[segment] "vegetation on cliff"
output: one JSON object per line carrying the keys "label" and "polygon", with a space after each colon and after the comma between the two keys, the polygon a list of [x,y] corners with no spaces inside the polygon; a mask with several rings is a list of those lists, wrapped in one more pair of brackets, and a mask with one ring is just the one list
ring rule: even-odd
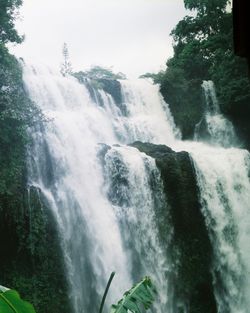
{"label": "vegetation on cliff", "polygon": [[153,76],[156,82],[160,83],[162,93],[165,99],[169,104],[176,123],[182,131],[184,139],[192,138],[195,126],[199,121],[203,113],[201,91],[200,87],[203,80],[212,80],[215,85],[219,102],[220,103],[221,111],[233,121],[239,134],[245,141],[249,140],[250,92],[250,86],[248,78],[247,67],[246,61],[234,55],[233,42],[233,30],[232,13],[229,7],[230,0],[184,0],[185,7],[189,10],[192,10],[192,15],[184,17],[176,26],[171,33],[174,41],[174,56],[167,61],[167,70]]}
{"label": "vegetation on cliff", "polygon": [[127,78],[123,73],[119,72],[120,73],[113,73],[112,69],[106,68],[99,66],[93,66],[88,70],[84,72],[82,71],[74,73],[73,72],[73,76],[77,78],[80,83],[84,83],[88,89],[94,101],[98,101],[100,105],[103,105],[102,100],[97,91],[101,89],[112,96],[117,105],[122,106],[122,98],[121,85],[118,80],[125,79]]}
{"label": "vegetation on cliff", "polygon": [[[35,188],[26,189],[26,148],[29,141],[28,128],[43,118],[41,114],[26,95],[22,80],[22,70],[20,64],[8,51],[6,47],[7,42],[20,43],[23,39],[15,30],[14,23],[21,0],[2,0],[0,9],[0,176],[0,244],[1,248],[0,269],[0,283],[20,291],[23,297],[33,303],[38,313],[46,313],[48,305],[53,313],[70,312],[68,293],[58,235],[54,218],[43,199],[39,190]],[[228,0],[184,0],[186,8],[195,12],[193,16],[187,16],[179,22],[172,32],[174,40],[174,55],[167,63],[167,70],[154,76],[155,81],[160,83],[162,94],[169,104],[177,125],[181,128],[184,139],[192,138],[195,126],[200,120],[203,114],[201,87],[202,80],[214,80],[222,112],[234,121],[239,133],[246,141],[249,137],[250,89],[245,61],[233,55],[232,26],[232,14],[226,10]],[[177,297],[188,302],[191,312],[216,312],[216,306],[212,288],[211,266],[211,246],[198,200],[199,193],[191,160],[186,152],[176,153],[167,147],[136,143],[133,146],[155,158],[157,165],[161,172],[165,190],[169,202],[174,231],[172,246],[172,256],[175,263],[173,279]],[[86,77],[93,83],[88,87],[95,97],[93,86],[102,88],[114,98],[117,104],[122,104],[121,88],[118,79],[125,78],[121,73],[115,74],[111,70],[95,67],[88,71],[72,74],[80,81],[86,83]],[[66,49],[64,49],[65,59],[65,75],[71,72]],[[163,218],[159,224],[164,241],[165,226]],[[57,298],[51,299],[51,294],[57,294]],[[183,284],[176,284],[181,280]],[[167,212],[161,212],[162,216]]]}
{"label": "vegetation on cliff", "polygon": [[[0,6],[0,139],[0,244],[1,248],[0,267],[0,284],[18,290],[22,297],[33,303],[38,313],[46,313],[49,306],[52,312],[70,312],[69,301],[67,295],[67,284],[64,277],[63,262],[59,247],[59,242],[54,219],[43,203],[39,190],[31,188],[27,191],[26,172],[26,151],[29,141],[28,128],[43,119],[43,115],[30,100],[27,96],[22,79],[22,67],[16,58],[10,54],[6,46],[7,43],[19,43],[23,40],[14,27],[15,20],[18,15],[18,9],[23,1],[17,0],[2,0]],[[58,294],[51,302],[51,294]]]}

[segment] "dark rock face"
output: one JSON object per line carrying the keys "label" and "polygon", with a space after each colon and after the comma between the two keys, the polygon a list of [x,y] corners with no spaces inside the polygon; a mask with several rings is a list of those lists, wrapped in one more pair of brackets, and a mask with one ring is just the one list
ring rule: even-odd
{"label": "dark rock face", "polygon": [[84,84],[86,88],[87,88],[91,98],[92,98],[92,100],[96,102],[101,106],[105,105],[103,103],[103,102],[102,98],[98,92],[96,92],[96,87],[94,87],[92,82],[88,80],[86,80],[82,82],[80,80],[80,82]]}
{"label": "dark rock face", "polygon": [[122,102],[121,86],[120,82],[116,80],[106,79],[98,79],[98,80],[101,84],[103,88],[103,90],[112,96],[116,104],[120,105]]}
{"label": "dark rock face", "polygon": [[175,84],[175,81],[168,80],[161,83],[160,88],[161,93],[164,99],[168,104],[174,119],[175,123],[181,131],[183,140],[193,139],[196,125],[202,118],[204,114],[203,95],[201,85],[203,81],[196,79],[198,80],[192,80],[188,82],[186,87],[180,88],[180,86]]}
{"label": "dark rock face", "polygon": [[250,49],[249,40],[250,40],[249,33],[248,29],[249,31],[250,21],[249,23],[250,18],[248,1],[246,0],[233,0],[233,26],[234,42],[234,46],[235,54],[236,54],[247,59],[249,70],[250,68]]}
{"label": "dark rock face", "polygon": [[126,105],[124,105],[122,93],[121,84],[118,80],[114,79],[101,78],[95,79],[84,79],[78,76],[76,76],[79,82],[85,85],[88,90],[90,95],[93,100],[93,101],[97,102],[100,106],[104,106],[103,99],[99,92],[97,92],[101,89],[104,90],[107,94],[111,95],[115,103],[119,108],[122,114],[126,116],[127,112]]}
{"label": "dark rock face", "polygon": [[22,297],[33,304],[37,313],[47,313],[49,311],[55,313],[71,312],[67,283],[64,273],[65,273],[56,224],[56,222],[51,212],[46,206],[38,189],[31,187],[29,190],[23,193],[23,202],[18,204],[13,208],[8,207],[9,200],[1,207],[0,214],[0,244],[1,248],[0,269],[0,280],[1,284],[10,288],[18,290]]}
{"label": "dark rock face", "polygon": [[246,106],[242,105],[234,106],[232,110],[229,112],[225,112],[226,116],[231,120],[235,128],[236,133],[238,137],[241,141],[243,145],[243,147],[249,150],[250,152],[250,102],[245,105]]}
{"label": "dark rock face", "polygon": [[126,116],[127,114],[127,110],[126,106],[123,101],[122,91],[120,82],[118,80],[108,79],[98,79],[98,82],[103,90],[107,93],[111,95],[114,100],[115,103],[119,108],[122,114],[122,115]]}
{"label": "dark rock face", "polygon": [[[193,139],[197,124],[200,124],[200,130],[201,138],[209,141],[210,137],[207,132],[204,117],[206,109],[205,109],[203,92],[201,86],[202,81],[194,80],[189,82],[186,89],[184,89],[170,81],[165,81],[161,84],[160,89],[165,101],[168,103],[175,122],[181,131],[183,140]],[[236,100],[234,95],[232,99],[225,96],[228,92],[228,90],[221,87],[227,84],[215,81],[215,86],[221,112],[233,123],[236,133],[244,148],[248,149],[250,152],[250,106],[249,87],[246,87],[245,92],[240,93],[238,90],[237,98]]]}
{"label": "dark rock face", "polygon": [[210,274],[212,253],[212,249],[199,201],[199,193],[192,161],[187,152],[175,152],[171,149],[163,145],[155,145],[148,143],[136,142],[131,145],[154,158],[157,166],[161,172],[167,199],[170,207],[170,212],[174,229],[174,233],[171,246],[172,256],[176,274],[173,278],[173,286],[176,296],[176,302],[180,301],[185,303],[189,308],[189,313],[213,313],[217,312],[215,300],[213,292],[211,272]]}

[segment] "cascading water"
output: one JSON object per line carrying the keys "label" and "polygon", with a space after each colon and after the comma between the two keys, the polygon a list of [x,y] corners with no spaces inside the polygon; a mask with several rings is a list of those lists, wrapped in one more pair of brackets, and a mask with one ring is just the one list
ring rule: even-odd
{"label": "cascading water", "polygon": [[[153,280],[157,282],[160,295],[157,307],[157,312],[161,312],[161,308],[167,308],[168,312],[172,312],[171,307],[167,304],[171,302],[168,298],[170,286],[168,286],[167,274],[170,270],[166,253],[166,251],[159,240],[159,236],[157,228],[157,219],[155,214],[162,206],[166,206],[166,202],[159,170],[156,168],[154,159],[139,152],[137,149],[128,147],[114,147],[108,151],[105,157],[105,171],[109,181],[108,188],[108,196],[113,206],[119,223],[122,236],[124,243],[124,249],[129,256],[130,264],[128,265],[133,278],[138,281],[146,274],[151,276]],[[166,225],[169,235],[169,241],[170,241],[172,230],[170,224]]]}
{"label": "cascading water", "polygon": [[[29,158],[29,183],[40,188],[56,218],[61,236],[73,307],[75,313],[96,311],[108,277],[114,269],[118,274],[111,291],[112,299],[108,299],[108,304],[117,300],[132,283],[144,275],[151,275],[157,284],[160,295],[158,301],[157,312],[175,313],[168,277],[171,266],[166,250],[159,239],[160,235],[157,226],[157,212],[168,208],[166,196],[163,191],[163,185],[160,174],[153,159],[134,148],[125,145],[136,140],[167,145],[178,151],[185,150],[189,152],[193,160],[200,192],[200,199],[214,254],[212,269],[214,289],[219,313],[248,313],[250,291],[248,278],[246,274],[250,269],[250,250],[248,246],[250,223],[248,208],[250,189],[249,174],[250,168],[249,153],[242,149],[214,147],[195,142],[181,142],[179,132],[175,126],[167,105],[159,94],[158,87],[144,80],[128,81],[121,81],[122,101],[118,106],[113,97],[102,90],[95,90],[92,97],[87,87],[71,77],[63,77],[58,73],[45,68],[24,66],[24,79],[29,95],[50,121],[44,122],[32,129],[33,143]],[[213,87],[210,82],[204,82],[203,86],[210,108],[206,117],[210,134],[217,146],[222,142],[230,146],[234,139],[231,124],[222,117],[218,108]],[[170,220],[167,225],[169,237],[165,243],[171,240],[173,231]]]}
{"label": "cascading water", "polygon": [[155,143],[165,143],[169,145],[173,144],[176,138],[180,138],[180,131],[175,127],[174,122],[167,104],[163,100],[162,96],[160,95],[158,86],[152,84],[144,80],[135,80],[133,81],[121,81],[122,92],[127,114],[124,118],[123,122],[128,132],[128,136],[129,142],[133,142],[137,140]]}
{"label": "cascading water", "polygon": [[[112,270],[118,270],[120,283],[113,292],[118,295],[131,284],[130,277],[127,267],[127,258],[123,250],[121,237],[112,206],[102,192],[103,180],[102,169],[97,156],[98,148],[98,141],[106,142],[115,141],[115,136],[104,113],[93,104],[85,87],[78,84],[74,79],[68,79],[41,69],[25,68],[25,78],[31,98],[36,102],[50,120],[50,122],[38,127],[34,133],[34,145],[30,160],[30,184],[38,186],[46,198],[56,217],[61,236],[70,285],[72,290],[72,301],[75,312],[85,312],[93,310],[98,304],[96,298],[102,294],[107,278]],[[50,166],[49,172],[44,170],[49,162]]]}
{"label": "cascading water", "polygon": [[249,178],[250,170],[250,154],[245,150],[241,150],[233,148],[227,150],[219,148],[214,149],[212,148],[206,150],[205,146],[202,150],[193,152],[192,155],[195,161],[196,172],[201,194],[201,200],[203,211],[213,246],[214,252],[214,258],[212,272],[214,277],[215,293],[218,305],[218,312],[243,313],[248,312],[250,293],[250,280],[248,274],[250,270],[250,248],[249,244],[250,226],[250,210],[249,206],[250,200],[250,182]]}
{"label": "cascading water", "polygon": [[213,147],[202,143],[192,142],[175,145],[175,149],[179,150],[183,149],[189,152],[193,160],[200,193],[200,199],[202,210],[205,220],[213,250],[213,262],[211,270],[213,277],[213,283],[217,306],[218,313],[248,313],[250,294],[249,282],[250,260],[249,236],[250,234],[250,211],[249,207],[250,195],[250,155],[248,151],[236,148],[231,148]]}
{"label": "cascading water", "polygon": [[[33,144],[29,158],[29,184],[40,188],[56,218],[61,236],[69,282],[72,292],[72,303],[75,313],[96,311],[109,274],[113,270],[117,272],[117,280],[111,292],[113,301],[117,300],[132,284],[136,279],[148,274],[155,278],[162,294],[157,312],[164,312],[168,306],[167,291],[167,274],[168,268],[167,259],[160,244],[155,224],[154,209],[166,203],[160,176],[153,159],[142,154],[134,148],[122,147],[112,148],[102,160],[102,144],[129,143],[138,138],[145,141],[153,139],[159,143],[165,131],[169,136],[169,141],[174,141],[174,135],[165,116],[161,97],[157,93],[157,87],[146,82],[140,83],[136,94],[132,94],[131,87],[128,87],[124,99],[128,111],[125,117],[110,95],[99,90],[97,99],[101,98],[103,106],[91,99],[88,89],[71,77],[63,77],[57,73],[42,67],[32,67],[24,66],[24,79],[29,95],[49,120],[32,130]],[[126,186],[129,197],[123,196],[127,206],[117,207],[113,189],[107,190],[103,186],[113,184],[113,170],[111,164],[116,162],[118,158],[124,171],[122,175],[130,183]],[[149,99],[140,91],[149,88]],[[143,110],[143,124],[138,111]],[[154,196],[152,190],[152,185],[156,186]],[[155,116],[153,123],[150,118],[151,114]],[[142,107],[136,108],[137,102]],[[171,226],[168,231],[171,235]],[[156,127],[159,131],[154,133]]]}
{"label": "cascading water", "polygon": [[221,114],[216,94],[214,84],[212,81],[203,81],[202,88],[204,93],[205,99],[205,106],[206,104],[205,113],[204,119],[196,126],[195,139],[199,139],[202,125],[205,121],[207,131],[209,136],[209,141],[214,145],[228,147],[235,145],[237,143],[237,139],[235,133],[232,123]]}
{"label": "cascading water", "polygon": [[[218,308],[218,312],[243,313],[248,312],[250,293],[248,273],[249,273],[250,250],[248,245],[250,226],[249,194],[250,190],[250,154],[245,150],[233,148],[228,149],[214,148],[201,145],[198,147],[188,148],[193,158],[198,182],[200,190],[200,196],[202,207],[211,241],[213,244],[214,258],[212,271]],[[221,113],[215,91],[214,85],[212,81],[204,81],[202,85],[204,92],[206,103],[206,118],[207,128],[211,138],[210,143],[224,147],[229,147],[238,144],[232,123],[225,118]]]}

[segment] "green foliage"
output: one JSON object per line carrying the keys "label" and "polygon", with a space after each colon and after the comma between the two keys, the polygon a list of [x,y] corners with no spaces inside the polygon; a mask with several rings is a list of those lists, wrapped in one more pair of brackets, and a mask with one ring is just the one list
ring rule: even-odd
{"label": "green foliage", "polygon": [[[8,51],[4,46],[0,44],[0,130],[0,150],[5,152],[0,154],[0,196],[19,194],[23,180],[23,176],[25,165],[25,146],[28,141],[27,128],[43,118],[42,114],[28,98],[24,89],[22,79],[22,70],[20,65],[14,57],[8,53]],[[0,209],[1,207],[1,197],[0,199]]]}
{"label": "green foliage", "polygon": [[77,73],[74,73],[74,76],[80,80],[83,80],[87,78],[92,80],[107,79],[111,80],[126,79],[126,77],[123,73],[119,72],[120,73],[114,73],[111,68],[106,68],[99,66],[93,66],[90,70],[86,71],[85,72],[81,71]]}
{"label": "green foliage", "polygon": [[139,76],[139,78],[144,79],[148,79],[146,78],[152,79],[154,83],[158,84],[159,83],[164,79],[164,76],[165,72],[163,71],[161,71],[157,73],[152,73],[148,72],[144,74]]}
{"label": "green foliage", "polygon": [[[181,128],[184,139],[193,137],[195,125],[201,117],[203,109],[202,105],[201,84],[202,80],[213,80],[215,85],[221,109],[224,114],[227,114],[230,119],[237,123],[238,129],[242,126],[243,122],[250,113],[250,87],[247,70],[247,66],[245,61],[234,55],[233,50],[233,32],[232,13],[225,10],[230,1],[224,0],[184,0],[185,7],[190,10],[194,10],[194,15],[184,17],[171,32],[174,40],[174,56],[167,61],[167,68],[164,74],[161,73],[159,81],[162,93],[165,99],[169,104],[176,123]],[[247,138],[248,128],[245,127],[244,131]]]}
{"label": "green foliage", "polygon": [[[68,295],[68,285],[64,274],[65,270],[55,218],[49,209],[45,205],[41,194],[39,190],[33,187],[27,192],[22,194],[22,198],[17,195],[10,197],[1,197],[1,201],[3,206],[0,212],[0,244],[1,248],[0,269],[0,280],[1,284],[8,286],[19,291],[22,297],[32,303],[38,313],[47,313],[48,306],[53,313],[71,312],[70,301]],[[57,297],[51,298],[51,294],[57,294]],[[12,203],[10,199],[13,199]]]}
{"label": "green foliage", "polygon": [[18,15],[18,9],[21,5],[22,4],[22,0],[1,0],[0,5],[0,44],[4,44],[8,42],[20,43],[23,39],[24,38],[20,37],[15,29],[15,20],[17,19]]}
{"label": "green foliage", "polygon": [[35,313],[35,311],[33,307],[30,303],[27,302],[22,300],[19,295],[15,290],[6,289],[6,288],[0,286],[0,312],[3,313]]}
{"label": "green foliage", "polygon": [[[43,115],[30,100],[23,85],[21,64],[8,51],[5,45],[8,42],[20,42],[21,40],[14,28],[14,23],[16,16],[16,10],[22,1],[1,0],[0,5],[0,135],[0,244],[1,248],[0,269],[0,282],[5,285],[18,290],[24,298],[34,304],[39,313],[46,313],[49,306],[52,313],[70,312],[70,306],[67,294],[67,283],[65,278],[62,257],[59,247],[59,241],[54,219],[43,204],[39,192],[31,190],[27,196],[26,183],[26,151],[29,141],[28,128],[44,119]],[[55,294],[59,295],[52,300],[50,295]]]}
{"label": "green foliage", "polygon": [[177,67],[169,67],[165,74],[161,79],[160,84],[160,89],[167,103],[168,103],[175,120],[175,122],[180,129],[182,134],[183,139],[192,138],[195,126],[201,119],[203,113],[202,100],[202,95],[200,91],[201,79],[186,79],[183,68]]}
{"label": "green foliage", "polygon": [[190,10],[198,10],[201,14],[214,12],[217,10],[225,10],[227,3],[231,2],[228,0],[184,0],[185,7]]}
{"label": "green foliage", "polygon": [[154,295],[156,292],[156,290],[149,277],[145,277],[142,281],[137,284],[123,295],[125,296],[116,304],[118,305],[112,305],[112,307],[110,313],[125,313],[129,312],[136,313],[141,313],[142,311],[140,307],[142,307],[146,310],[149,309],[152,304],[154,300]]}
{"label": "green foliage", "polygon": [[217,88],[217,94],[220,104],[221,110],[226,114],[233,117],[241,114],[250,116],[250,86],[248,77],[248,73],[246,65],[245,60],[242,59],[233,55],[233,51],[229,51],[226,53],[222,48],[216,52],[216,57],[214,61],[209,70],[211,77],[215,84]]}

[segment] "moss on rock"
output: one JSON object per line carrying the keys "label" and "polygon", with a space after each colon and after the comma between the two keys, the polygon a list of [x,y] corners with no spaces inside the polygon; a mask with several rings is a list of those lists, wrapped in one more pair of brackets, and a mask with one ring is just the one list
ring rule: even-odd
{"label": "moss on rock", "polygon": [[51,212],[44,203],[39,189],[32,187],[23,194],[23,201],[18,207],[12,208],[8,207],[8,202],[0,213],[0,245],[2,250],[0,262],[0,278],[1,284],[19,291],[22,297],[32,303],[38,313],[46,313],[49,311],[54,313],[71,312],[67,283],[65,276],[64,264],[59,242],[58,234],[55,220]]}

